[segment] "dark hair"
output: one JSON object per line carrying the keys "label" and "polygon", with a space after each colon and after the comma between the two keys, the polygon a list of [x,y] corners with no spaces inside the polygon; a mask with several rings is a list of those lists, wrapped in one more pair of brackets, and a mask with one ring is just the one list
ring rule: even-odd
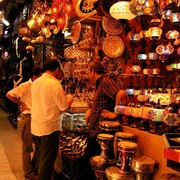
{"label": "dark hair", "polygon": [[53,71],[57,69],[58,68],[60,68],[60,62],[57,60],[49,60],[45,63],[44,67],[44,71]]}
{"label": "dark hair", "polygon": [[43,69],[39,68],[35,68],[31,70],[33,71],[30,72],[30,77],[31,79],[34,75],[37,76],[44,72]]}
{"label": "dark hair", "polygon": [[105,74],[105,72],[104,67],[102,63],[98,61],[90,61],[88,65],[88,66],[91,72],[93,69],[95,73],[96,72],[98,74]]}

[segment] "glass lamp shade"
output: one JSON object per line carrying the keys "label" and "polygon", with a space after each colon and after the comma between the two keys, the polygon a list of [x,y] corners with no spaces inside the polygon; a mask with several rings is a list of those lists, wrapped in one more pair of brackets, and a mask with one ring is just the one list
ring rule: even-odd
{"label": "glass lamp shade", "polygon": [[135,73],[137,73],[141,71],[141,67],[138,65],[134,65],[131,67],[131,71]]}
{"label": "glass lamp shade", "polygon": [[166,68],[167,71],[173,71],[173,69],[171,65],[167,65]]}
{"label": "glass lamp shade", "polygon": [[131,12],[130,9],[130,2],[126,1],[119,1],[121,2],[117,2],[115,3],[111,6],[109,11],[111,16],[115,19],[117,20],[122,19],[131,20],[135,18],[137,16]]}
{"label": "glass lamp shade", "polygon": [[180,62],[174,62],[176,63],[172,63],[171,66],[173,69],[178,69],[179,71],[180,67]]}
{"label": "glass lamp shade", "polygon": [[147,56],[149,60],[156,60],[158,58],[158,54],[154,52],[149,52]]}
{"label": "glass lamp shade", "polygon": [[161,20],[159,19],[153,19],[150,21],[150,25],[153,26],[159,26],[159,25],[161,22]]}
{"label": "glass lamp shade", "polygon": [[170,20],[173,22],[171,23],[179,23],[180,21],[180,12],[175,12],[177,13],[173,13]]}
{"label": "glass lamp shade", "polygon": [[160,45],[156,47],[156,53],[160,55],[169,55],[173,53],[174,52],[174,48],[171,44],[171,43],[166,44],[168,45]]}
{"label": "glass lamp shade", "polygon": [[147,55],[145,54],[139,54],[138,57],[139,60],[146,60],[147,59]]}
{"label": "glass lamp shade", "polygon": [[160,69],[158,68],[153,68],[152,71],[152,75],[158,75],[160,73]]}
{"label": "glass lamp shade", "polygon": [[162,30],[161,28],[157,27],[152,27],[148,29],[149,35],[151,40],[159,40],[161,38]]}
{"label": "glass lamp shade", "polygon": [[162,18],[165,19],[170,19],[170,18],[172,15],[172,11],[170,10],[162,10]]}
{"label": "glass lamp shade", "polygon": [[141,38],[148,38],[149,37],[149,33],[148,30],[142,30],[139,34]]}
{"label": "glass lamp shade", "polygon": [[179,32],[175,30],[172,30],[168,31],[165,35],[167,39],[178,39],[179,37]]}
{"label": "glass lamp shade", "polygon": [[140,40],[140,35],[136,33],[133,33],[129,35],[129,39],[133,41],[137,41]]}
{"label": "glass lamp shade", "polygon": [[150,15],[154,8],[154,1],[152,0],[132,0],[131,3],[130,9],[132,12],[133,13],[137,15],[137,16],[146,15]]}
{"label": "glass lamp shade", "polygon": [[152,70],[147,68],[145,69],[143,69],[143,74],[146,75],[150,75],[152,72]]}
{"label": "glass lamp shade", "polygon": [[174,46],[178,46],[180,43],[180,38],[177,39],[176,38],[173,44]]}

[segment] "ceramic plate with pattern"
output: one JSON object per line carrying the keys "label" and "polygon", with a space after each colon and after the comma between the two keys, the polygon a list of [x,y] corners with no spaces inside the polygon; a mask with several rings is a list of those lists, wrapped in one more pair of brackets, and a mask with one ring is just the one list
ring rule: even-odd
{"label": "ceramic plate with pattern", "polygon": [[118,35],[123,31],[122,24],[120,23],[121,22],[111,17],[107,16],[103,16],[102,21],[102,26],[105,32],[111,35]]}

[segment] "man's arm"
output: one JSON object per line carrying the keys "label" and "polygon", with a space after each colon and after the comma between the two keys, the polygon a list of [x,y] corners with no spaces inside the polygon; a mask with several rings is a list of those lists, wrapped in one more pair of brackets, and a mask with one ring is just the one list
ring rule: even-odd
{"label": "man's arm", "polygon": [[21,111],[27,110],[28,109],[27,106],[16,97],[11,96],[7,91],[6,96],[7,98],[17,104],[21,107]]}
{"label": "man's arm", "polygon": [[[128,100],[128,97],[125,91],[123,90],[121,90],[117,92],[115,98],[115,106],[119,105],[120,104],[124,105],[127,104]],[[114,119],[117,118],[118,114],[115,112],[111,112],[107,110],[102,110],[101,116],[104,118]]]}
{"label": "man's arm", "polygon": [[125,91],[126,90],[121,90],[117,92],[115,100],[115,106],[119,105],[120,103],[122,105],[126,105],[128,101],[128,97]]}

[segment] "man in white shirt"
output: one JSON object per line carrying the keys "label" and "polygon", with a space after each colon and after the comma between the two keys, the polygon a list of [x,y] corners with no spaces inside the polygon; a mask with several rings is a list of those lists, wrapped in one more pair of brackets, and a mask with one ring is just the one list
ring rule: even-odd
{"label": "man in white shirt", "polygon": [[40,76],[42,75],[43,71],[41,68],[35,68],[37,69],[33,69],[30,75],[30,79],[11,90],[7,92],[6,97],[12,101],[20,106],[21,113],[21,117],[19,123],[21,134],[23,144],[22,151],[23,171],[24,169],[25,178],[32,179],[37,179],[36,175],[38,171],[38,162],[37,158],[39,158],[38,155],[38,150],[35,150],[35,152],[33,157],[31,160],[31,154],[33,151],[33,135],[31,134],[31,130],[30,126],[31,122],[31,86],[32,82]]}
{"label": "man in white shirt", "polygon": [[32,114],[31,131],[35,138],[35,143],[40,149],[40,160],[39,167],[38,180],[50,180],[51,178],[52,172],[56,158],[58,153],[59,147],[60,126],[62,118],[62,113],[68,109],[74,100],[73,97],[66,99],[66,95],[64,91],[60,82],[64,75],[62,67],[58,60],[50,60],[45,64],[44,68],[45,72],[41,77],[34,81],[31,87],[32,101]]}

